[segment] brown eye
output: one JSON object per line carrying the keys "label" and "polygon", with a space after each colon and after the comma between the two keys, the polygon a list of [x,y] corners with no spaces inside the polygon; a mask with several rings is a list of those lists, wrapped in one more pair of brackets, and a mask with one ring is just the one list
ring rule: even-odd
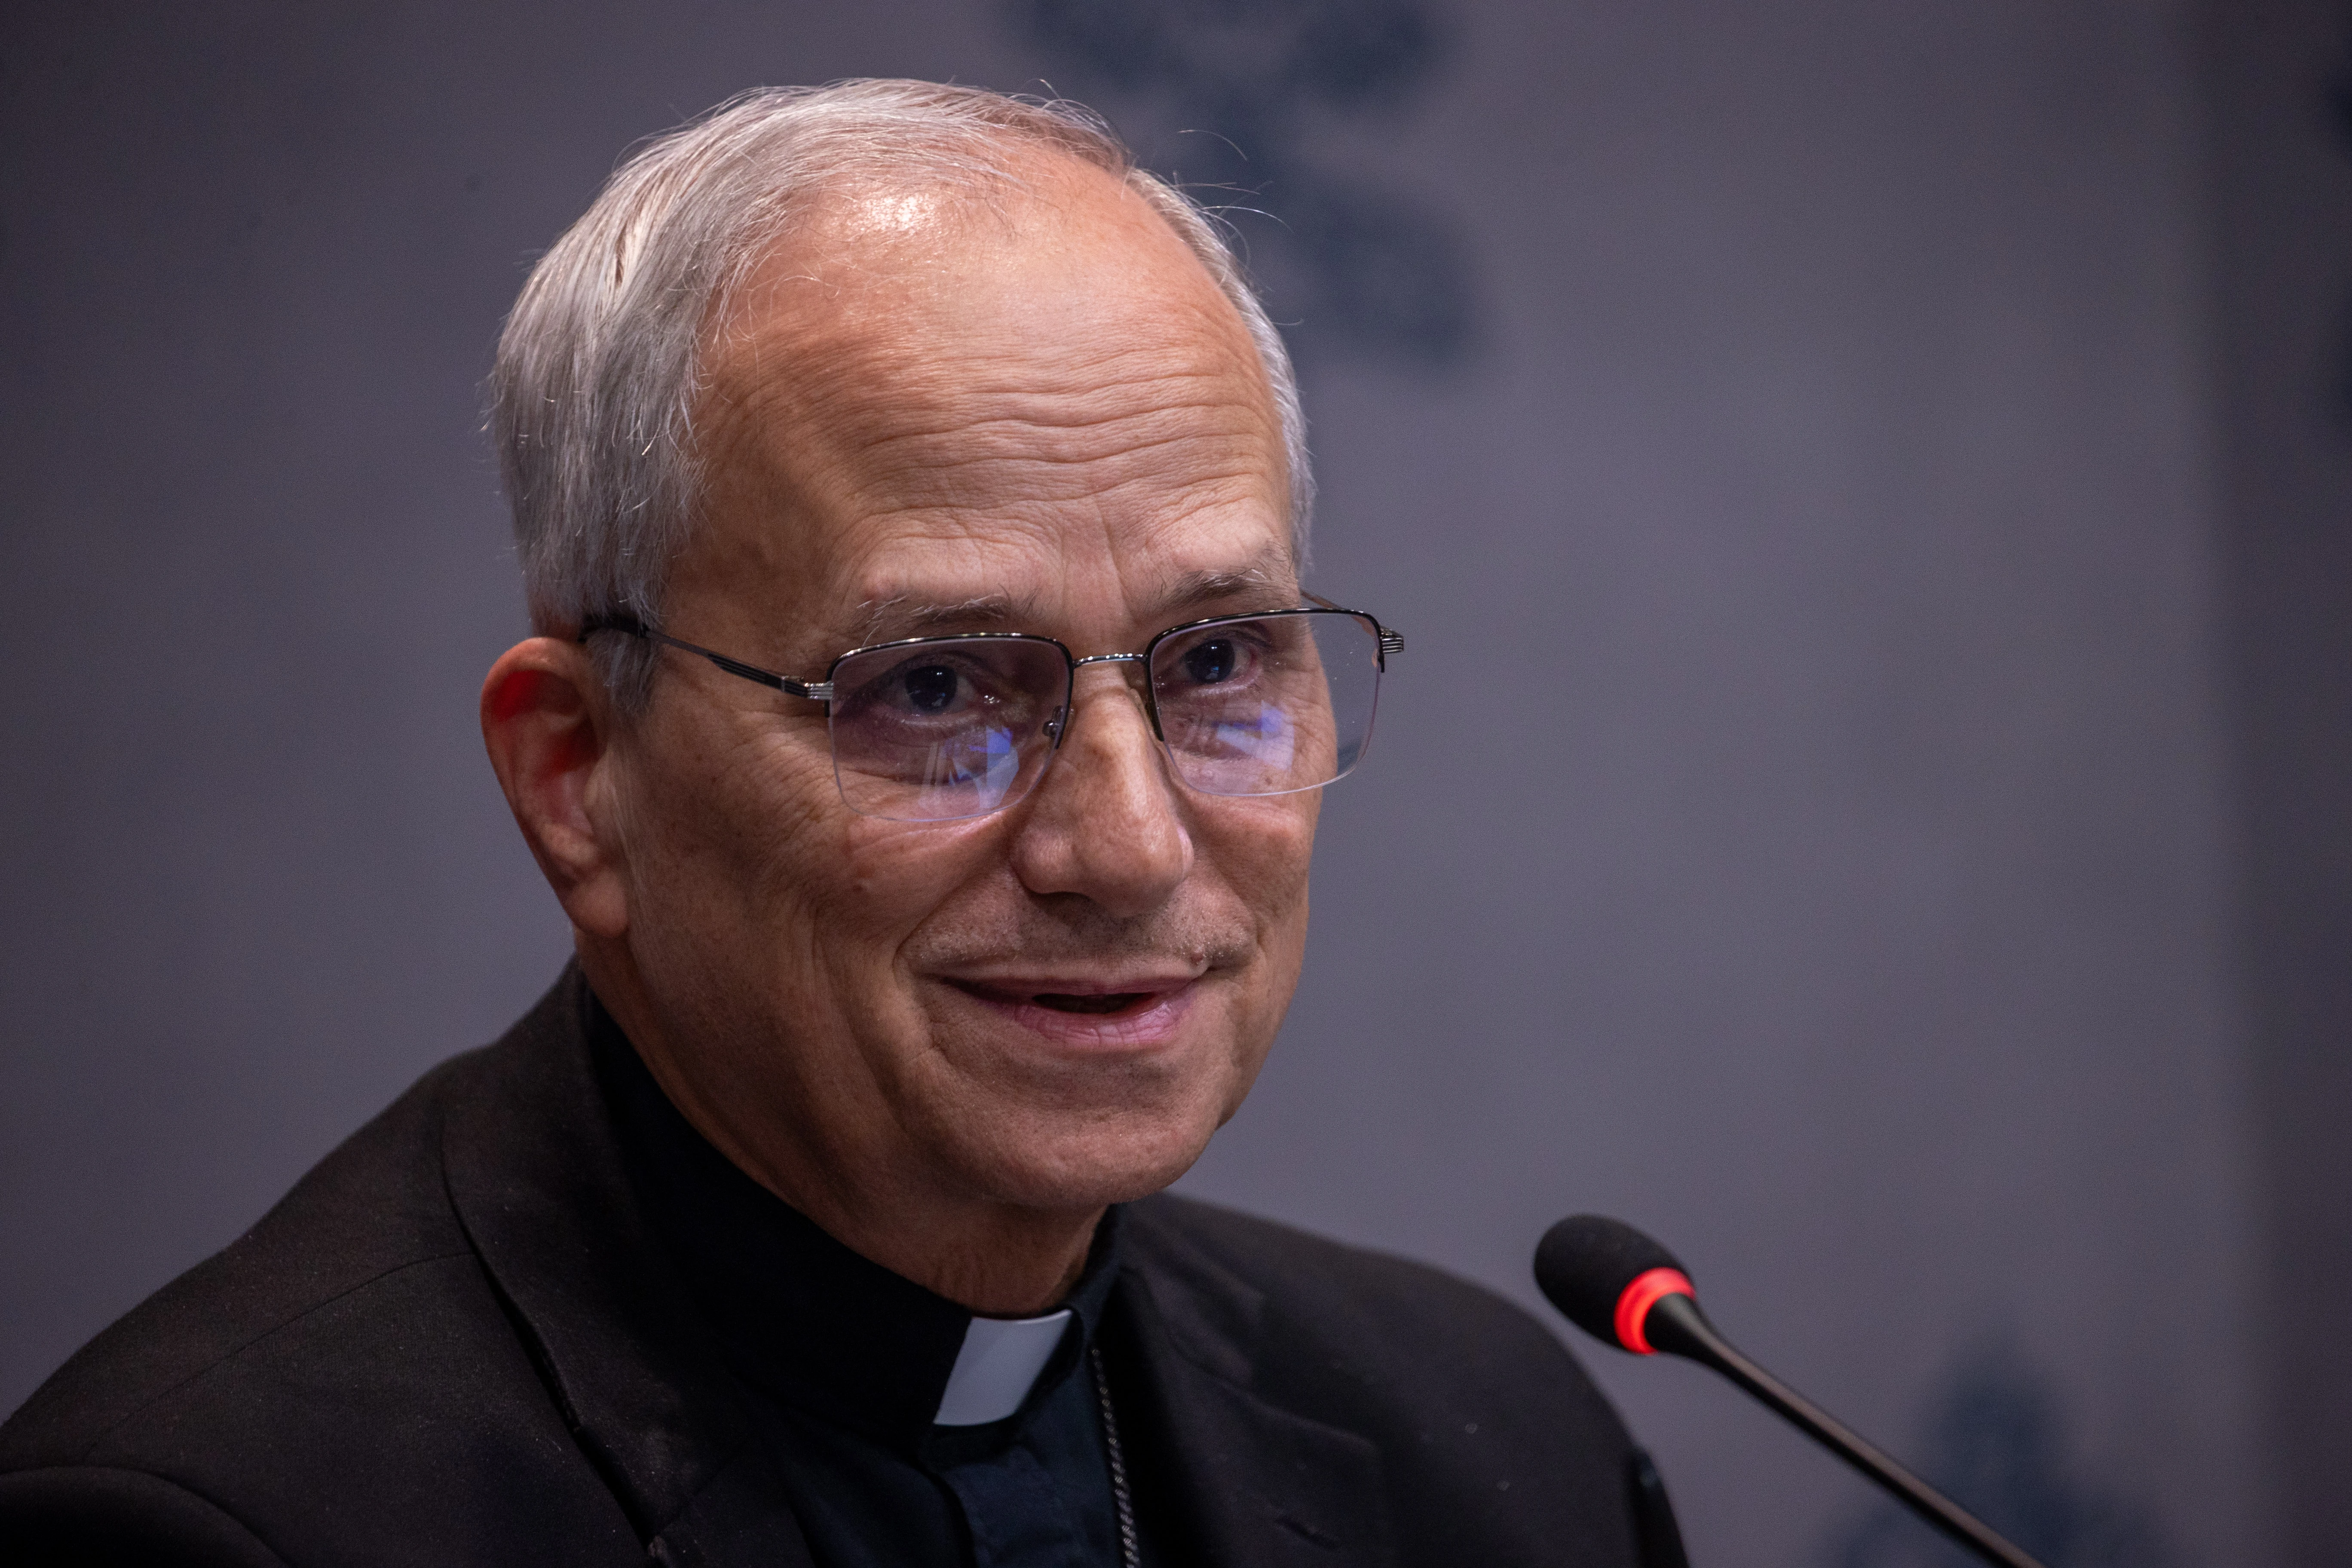
{"label": "brown eye", "polygon": [[1230,679],[1239,663],[1238,649],[1230,638],[1218,638],[1202,642],[1188,651],[1183,658],[1183,668],[1188,679],[1197,685],[1214,685]]}
{"label": "brown eye", "polygon": [[961,683],[958,671],[940,664],[909,668],[903,676],[903,689],[908,704],[917,713],[936,714],[946,710],[955,700]]}

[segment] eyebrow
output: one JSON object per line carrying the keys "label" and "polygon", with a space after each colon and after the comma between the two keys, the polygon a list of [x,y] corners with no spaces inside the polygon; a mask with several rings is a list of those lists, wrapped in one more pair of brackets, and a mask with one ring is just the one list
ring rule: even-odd
{"label": "eyebrow", "polygon": [[951,631],[1005,629],[1025,617],[1026,602],[1001,595],[982,595],[957,602],[923,602],[903,594],[865,601],[851,631],[855,646],[861,647]]}
{"label": "eyebrow", "polygon": [[[926,601],[904,593],[867,599],[852,626],[853,646],[863,647],[907,638],[968,631],[1033,629],[1043,618],[1030,597],[988,594],[957,601]],[[1270,600],[1280,592],[1295,598],[1296,589],[1286,575],[1261,563],[1234,571],[1196,571],[1181,574],[1153,600],[1160,616],[1180,625],[1189,612],[1254,595]],[[1294,608],[1287,599],[1281,605],[1267,602],[1255,608]]]}

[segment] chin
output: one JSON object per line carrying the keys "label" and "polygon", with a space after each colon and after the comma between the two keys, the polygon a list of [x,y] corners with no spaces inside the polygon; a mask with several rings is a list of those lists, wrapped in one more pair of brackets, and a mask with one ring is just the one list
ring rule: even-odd
{"label": "chin", "polygon": [[1110,1125],[1027,1129],[1029,1135],[1010,1140],[1006,1145],[969,1151],[968,1161],[975,1184],[999,1200],[1030,1209],[1087,1210],[1143,1198],[1164,1189],[1187,1172],[1203,1152],[1218,1122],[1213,1112],[1160,1118],[1119,1117]]}

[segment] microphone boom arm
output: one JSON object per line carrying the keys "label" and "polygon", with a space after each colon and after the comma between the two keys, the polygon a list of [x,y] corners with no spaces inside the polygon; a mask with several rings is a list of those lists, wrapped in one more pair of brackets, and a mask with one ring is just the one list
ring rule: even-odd
{"label": "microphone boom arm", "polygon": [[1999,1568],[2041,1568],[2040,1563],[1741,1353],[1707,1322],[1692,1296],[1677,1291],[1659,1297],[1649,1309],[1642,1331],[1653,1347],[1704,1363],[1733,1381],[1885,1489],[1928,1524]]}

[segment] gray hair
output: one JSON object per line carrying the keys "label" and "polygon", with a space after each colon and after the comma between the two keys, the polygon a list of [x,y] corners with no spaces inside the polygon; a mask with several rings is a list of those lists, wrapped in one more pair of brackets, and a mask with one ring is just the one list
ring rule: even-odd
{"label": "gray hair", "polygon": [[[1101,118],[1076,104],[908,80],[850,80],[825,87],[753,89],[645,146],[616,170],[594,203],[535,267],[504,327],[491,382],[490,409],[533,626],[544,635],[571,636],[593,616],[624,613],[657,626],[666,578],[694,519],[699,489],[690,416],[702,385],[704,345],[733,292],[813,198],[845,184],[1019,185],[1018,156],[1045,149],[1110,173],[1160,216],[1194,254],[1246,323],[1272,393],[1287,456],[1292,553],[1304,565],[1314,489],[1295,374],[1281,339],[1211,216],[1184,194],[1142,169]],[[640,706],[649,688],[654,647],[639,637],[604,637],[596,650],[603,679],[625,709]]]}

